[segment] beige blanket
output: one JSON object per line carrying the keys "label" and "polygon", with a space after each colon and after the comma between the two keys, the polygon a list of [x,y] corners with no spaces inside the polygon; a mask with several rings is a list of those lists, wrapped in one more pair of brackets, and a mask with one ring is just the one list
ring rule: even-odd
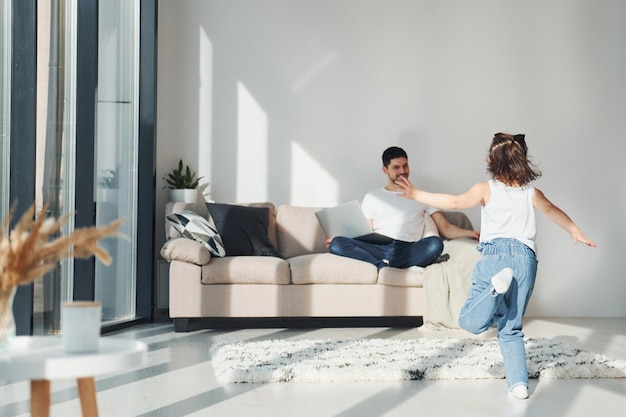
{"label": "beige blanket", "polygon": [[424,272],[424,286],[426,298],[426,307],[423,319],[425,328],[433,330],[458,328],[458,318],[461,309],[466,300],[471,283],[471,276],[474,266],[481,256],[476,249],[478,242],[470,239],[445,240],[443,254],[450,254],[450,259],[445,262],[429,266]]}

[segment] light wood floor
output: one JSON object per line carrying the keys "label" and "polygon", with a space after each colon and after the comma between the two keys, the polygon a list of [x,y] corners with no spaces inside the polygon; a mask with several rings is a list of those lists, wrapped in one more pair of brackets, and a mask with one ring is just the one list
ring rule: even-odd
{"label": "light wood floor", "polygon": [[[328,383],[241,384],[222,386],[216,383],[208,352],[212,342],[285,338],[370,338],[471,337],[468,333],[460,331],[429,331],[422,328],[379,328],[267,329],[201,330],[188,333],[174,333],[172,324],[158,323],[138,327],[113,335],[144,340],[149,346],[149,362],[140,368],[96,378],[100,416],[206,416],[305,417],[309,416],[358,417],[390,416],[477,417],[505,416],[510,417],[626,417],[626,379],[562,380],[531,380],[531,397],[525,401],[508,399],[504,380],[438,381],[407,381],[388,383]],[[524,330],[527,337],[544,337],[564,342],[615,358],[626,360],[626,319],[527,319]],[[29,384],[25,381],[5,381],[0,374],[0,417],[28,415]],[[74,381],[52,381],[52,416],[80,416],[80,408]],[[489,332],[479,337],[492,337],[495,333]]]}

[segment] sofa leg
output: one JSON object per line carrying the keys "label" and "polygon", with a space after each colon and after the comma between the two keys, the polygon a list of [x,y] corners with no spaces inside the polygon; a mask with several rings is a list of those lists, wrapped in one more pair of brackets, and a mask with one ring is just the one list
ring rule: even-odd
{"label": "sofa leg", "polygon": [[186,332],[190,331],[189,326],[190,319],[188,318],[175,318],[174,320],[173,318],[174,324],[174,328],[175,332]]}

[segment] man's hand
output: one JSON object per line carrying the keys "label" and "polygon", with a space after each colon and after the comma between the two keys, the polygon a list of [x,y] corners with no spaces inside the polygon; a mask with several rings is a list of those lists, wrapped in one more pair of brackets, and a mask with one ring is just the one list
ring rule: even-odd
{"label": "man's hand", "polygon": [[480,233],[479,231],[469,230],[467,231],[469,232],[467,237],[475,240],[479,240],[480,238]]}
{"label": "man's hand", "polygon": [[474,230],[466,229],[461,228],[449,222],[443,214],[439,210],[431,215],[431,217],[435,223],[440,234],[442,236],[447,239],[468,238],[478,240],[480,236],[479,232]]}

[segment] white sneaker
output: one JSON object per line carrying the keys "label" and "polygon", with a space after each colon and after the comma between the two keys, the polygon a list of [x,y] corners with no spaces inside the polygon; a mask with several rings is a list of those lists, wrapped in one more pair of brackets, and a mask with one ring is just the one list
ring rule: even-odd
{"label": "white sneaker", "polygon": [[518,399],[527,399],[529,396],[528,392],[528,388],[524,385],[518,385],[513,388],[513,389],[509,391],[509,396]]}
{"label": "white sneaker", "polygon": [[502,294],[506,293],[509,288],[512,281],[514,271],[508,267],[503,269],[491,278],[491,282],[493,286],[496,293],[498,294]]}

